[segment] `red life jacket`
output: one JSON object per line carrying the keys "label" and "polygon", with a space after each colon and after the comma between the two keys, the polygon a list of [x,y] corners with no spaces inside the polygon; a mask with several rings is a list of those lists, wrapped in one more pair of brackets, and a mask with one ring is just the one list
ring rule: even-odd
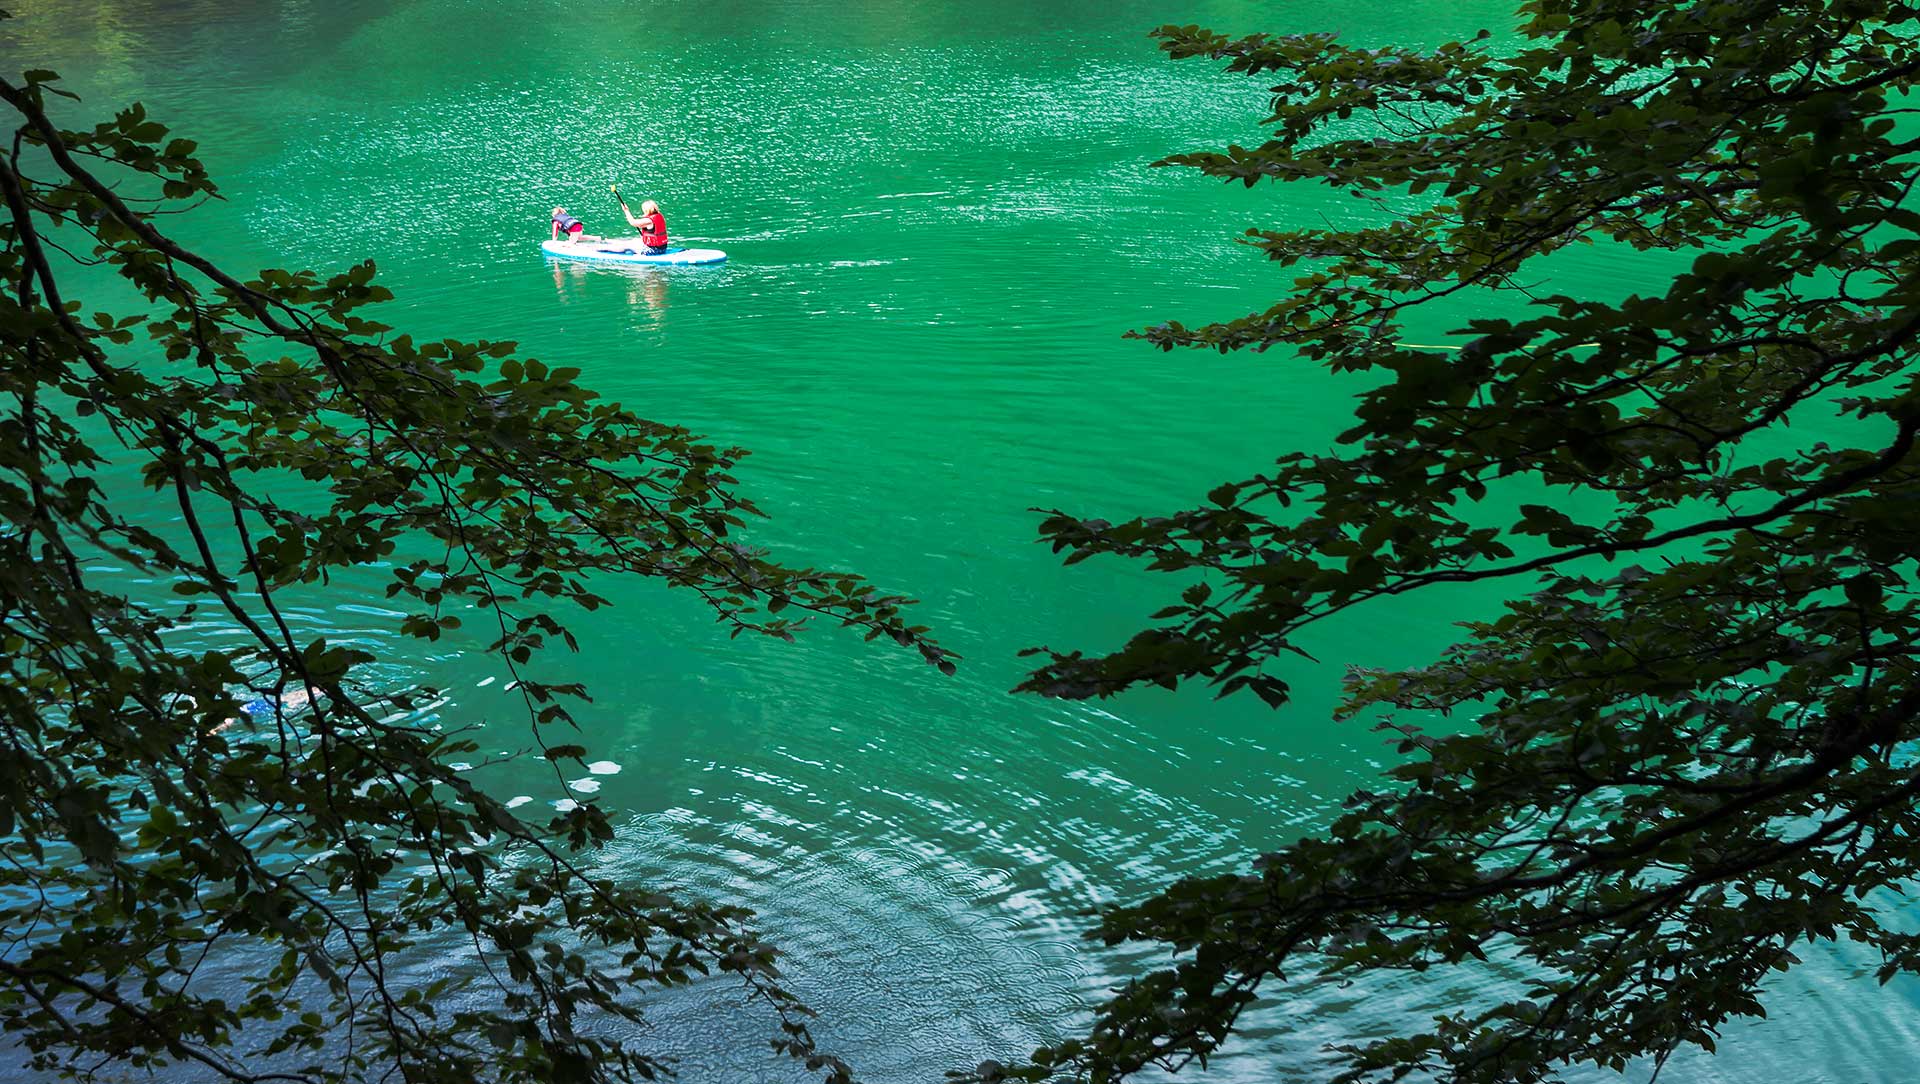
{"label": "red life jacket", "polygon": [[657,211],[642,216],[641,239],[644,245],[650,248],[666,247],[668,243],[668,234],[662,214]]}

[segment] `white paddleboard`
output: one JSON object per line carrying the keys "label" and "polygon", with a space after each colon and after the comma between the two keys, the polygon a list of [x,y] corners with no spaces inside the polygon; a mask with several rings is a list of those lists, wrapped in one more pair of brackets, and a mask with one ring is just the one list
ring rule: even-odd
{"label": "white paddleboard", "polygon": [[705,265],[722,263],[727,259],[726,252],[715,249],[669,247],[665,252],[655,255],[645,254],[643,245],[637,237],[575,242],[552,240],[542,242],[541,249],[549,256],[580,261],[648,265]]}

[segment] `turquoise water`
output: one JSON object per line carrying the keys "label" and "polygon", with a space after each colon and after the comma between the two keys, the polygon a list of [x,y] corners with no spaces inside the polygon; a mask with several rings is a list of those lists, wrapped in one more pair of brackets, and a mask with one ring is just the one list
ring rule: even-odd
{"label": "turquoise water", "polygon": [[[0,44],[7,68],[54,67],[99,111],[136,100],[195,140],[229,198],[173,223],[181,238],[227,266],[337,268],[372,257],[398,298],[384,318],[419,336],[504,337],[643,412],[754,449],[742,479],[772,519],[754,537],[796,560],[849,567],[923,600],[923,619],[965,658],[956,678],[823,628],[794,645],[729,641],[694,604],[644,583],[601,585],[616,607],[573,623],[584,650],[549,667],[594,689],[583,743],[619,772],[588,777],[622,831],[601,860],[611,871],[745,901],[793,956],[794,983],[825,1016],[818,1034],[873,1082],[917,1080],[1054,1039],[1138,959],[1082,945],[1085,909],[1244,860],[1313,828],[1390,756],[1374,734],[1327,721],[1342,666],[1418,663],[1497,600],[1465,591],[1411,600],[1322,631],[1312,646],[1325,665],[1290,664],[1298,699],[1279,713],[1194,690],[1085,706],[1011,697],[1022,646],[1113,646],[1171,592],[1131,568],[1097,561],[1065,570],[1034,538],[1037,505],[1113,517],[1178,507],[1283,451],[1325,445],[1358,385],[1278,356],[1164,355],[1118,336],[1149,321],[1233,316],[1269,303],[1287,283],[1233,239],[1244,228],[1358,220],[1367,205],[1327,191],[1225,189],[1148,163],[1170,152],[1259,139],[1260,84],[1162,60],[1143,31],[1169,20],[1236,29],[1337,29],[1362,42],[1433,43],[1505,21],[1507,4],[1005,3],[124,3],[12,0]],[[1717,1056],[1670,1064],[1666,1079],[1743,1081],[1791,1056],[1807,1081],[1884,1079],[1920,1056],[1910,988],[1889,998],[1853,975],[1869,962],[1829,956],[1777,989],[1769,1027],[1736,1029]],[[529,741],[502,670],[460,639],[426,650],[396,638],[376,569],[303,600],[302,627],[391,651],[405,675],[448,688],[444,723],[481,726],[490,753]],[[1209,1079],[1306,1078],[1318,1046],[1454,1003],[1462,991],[1398,983],[1301,995],[1266,1016]],[[662,203],[677,241],[729,250],[724,268],[658,270],[581,267],[541,257],[548,208],[564,203],[599,233],[619,223],[608,182]],[[762,1054],[762,1022],[718,986],[659,1005],[654,1036],[691,1082],[800,1079]],[[1658,285],[1659,257],[1585,254],[1555,265],[1557,288],[1603,297]],[[543,768],[485,768],[492,787],[542,804],[566,797]]]}

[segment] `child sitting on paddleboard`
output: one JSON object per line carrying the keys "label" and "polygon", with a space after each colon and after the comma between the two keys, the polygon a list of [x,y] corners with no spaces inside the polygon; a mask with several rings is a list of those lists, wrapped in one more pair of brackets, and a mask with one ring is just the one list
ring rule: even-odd
{"label": "child sitting on paddleboard", "polygon": [[668,234],[664,219],[657,203],[651,199],[642,203],[642,212],[640,216],[634,216],[622,200],[622,209],[630,225],[640,231],[645,255],[660,255],[668,250]]}
{"label": "child sitting on paddleboard", "polygon": [[552,213],[552,238],[559,241],[564,233],[567,242],[600,241],[601,238],[584,234],[584,223],[568,214],[564,207],[555,206]]}

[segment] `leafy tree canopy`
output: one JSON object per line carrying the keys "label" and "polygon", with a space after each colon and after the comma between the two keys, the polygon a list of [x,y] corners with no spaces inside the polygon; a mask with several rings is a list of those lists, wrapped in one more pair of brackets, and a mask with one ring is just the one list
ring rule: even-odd
{"label": "leafy tree canopy", "polygon": [[[194,150],[135,106],[88,130],[64,130],[48,114],[55,76],[39,70],[0,85],[14,128],[0,156],[0,634],[0,1023],[45,1070],[185,1064],[194,1078],[236,1081],[595,1081],[655,1076],[663,1062],[628,1043],[646,991],[728,971],[770,1007],[774,1047],[841,1081],[847,1068],[820,1049],[745,912],[593,877],[580,852],[612,838],[606,816],[586,802],[542,825],[524,822],[450,765],[477,752],[473,742],[398,713],[431,691],[401,686],[365,651],[294,635],[284,600],[350,566],[384,566],[407,632],[432,641],[478,614],[490,649],[512,670],[545,757],[578,760],[568,705],[585,694],[521,668],[554,641],[573,642],[554,610],[599,607],[595,576],[645,575],[700,595],[730,629],[787,637],[811,615],[903,643],[947,671],[952,664],[890,597],[849,575],[783,566],[737,538],[750,505],[729,474],[741,454],[595,398],[571,370],[517,357],[511,342],[417,342],[370,318],[368,306],[389,297],[368,263],[331,277],[273,269],[242,279],[196,255],[160,229],[168,209],[217,194]],[[484,981],[418,980],[421,952],[463,945]],[[86,281],[144,301],[99,313],[68,288],[82,263]],[[209,623],[245,633],[223,650],[184,650]],[[175,593],[134,594],[100,564],[118,564]]]}
{"label": "leafy tree canopy", "polygon": [[[1405,759],[1378,790],[1357,793],[1326,832],[1266,856],[1247,874],[1192,881],[1105,915],[1096,936],[1170,946],[1176,961],[1119,991],[1083,1036],[982,1076],[1114,1078],[1212,1056],[1256,996],[1284,996],[1287,983],[1405,971],[1482,993],[1433,1022],[1334,1050],[1334,1080],[1543,1081],[1576,1062],[1615,1068],[1713,1040],[1728,1019],[1760,1014],[1762,985],[1808,941],[1848,937],[1882,954],[1881,978],[1920,969],[1920,940],[1887,924],[1882,908],[1920,865],[1916,557],[1920,552],[1920,397],[1914,367],[1920,288],[1913,84],[1920,73],[1920,13],[1889,0],[1530,0],[1517,39],[1480,38],[1427,50],[1351,48],[1324,34],[1230,38],[1191,26],[1156,32],[1174,58],[1209,58],[1273,86],[1272,137],[1259,145],[1169,159],[1226,182],[1322,183],[1379,201],[1381,224],[1361,229],[1253,230],[1247,242],[1299,273],[1286,297],[1265,311],[1197,328],[1169,322],[1138,333],[1163,348],[1269,349],[1370,378],[1336,450],[1288,454],[1260,476],[1221,484],[1201,507],[1119,523],[1053,513],[1043,531],[1072,560],[1116,554],[1192,583],[1148,628],[1108,655],[1053,651],[1025,689],[1075,698],[1195,681],[1286,702],[1285,657],[1316,622],[1450,582],[1508,585],[1504,612],[1416,671],[1352,671],[1341,715],[1383,714]],[[1541,293],[1541,257],[1590,241],[1692,255],[1660,290],[1608,300]],[[1471,320],[1456,352],[1403,344],[1408,317],[1448,297],[1491,294],[1513,317]],[[1780,430],[1811,417],[1846,439],[1808,446]],[[1448,733],[1423,733],[1420,718],[1461,713]]]}

